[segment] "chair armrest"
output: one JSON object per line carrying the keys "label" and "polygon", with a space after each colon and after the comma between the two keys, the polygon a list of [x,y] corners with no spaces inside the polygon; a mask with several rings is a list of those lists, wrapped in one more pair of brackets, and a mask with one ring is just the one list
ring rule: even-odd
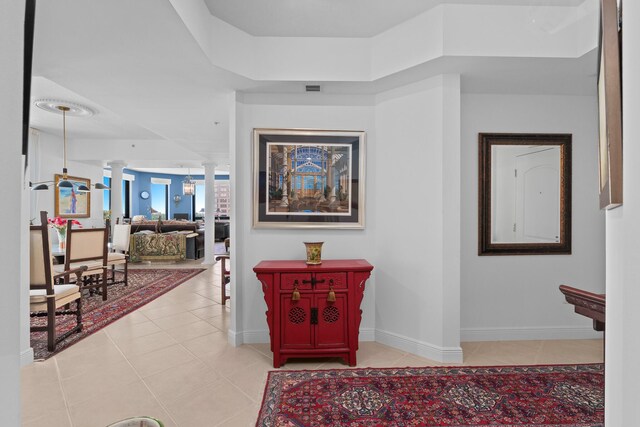
{"label": "chair armrest", "polygon": [[78,282],[80,280],[83,272],[87,270],[88,266],[84,265],[82,266],[61,272],[54,275],[54,280],[70,276],[71,274],[75,274],[77,278]]}

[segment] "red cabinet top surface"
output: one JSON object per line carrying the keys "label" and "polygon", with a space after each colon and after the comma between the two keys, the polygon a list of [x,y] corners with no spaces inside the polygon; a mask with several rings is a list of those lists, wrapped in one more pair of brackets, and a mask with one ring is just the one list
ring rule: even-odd
{"label": "red cabinet top surface", "polygon": [[363,259],[342,259],[338,260],[323,260],[321,265],[307,265],[304,260],[267,260],[259,262],[253,269],[255,273],[270,273],[283,271],[294,272],[312,272],[335,271],[371,271],[374,267]]}

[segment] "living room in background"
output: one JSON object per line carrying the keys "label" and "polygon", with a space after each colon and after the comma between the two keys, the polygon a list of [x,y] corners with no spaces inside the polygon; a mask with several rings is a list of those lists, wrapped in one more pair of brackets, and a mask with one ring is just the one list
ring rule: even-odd
{"label": "living room in background", "polygon": [[151,178],[151,199],[150,216],[153,220],[169,218],[169,201],[168,197],[171,180],[163,178]]}

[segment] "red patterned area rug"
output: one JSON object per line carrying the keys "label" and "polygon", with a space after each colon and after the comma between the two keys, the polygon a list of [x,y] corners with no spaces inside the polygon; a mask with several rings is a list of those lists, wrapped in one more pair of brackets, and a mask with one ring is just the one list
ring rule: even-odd
{"label": "red patterned area rug", "polygon": [[488,426],[513,427],[517,426],[556,427],[582,426],[599,427],[604,426],[604,376],[602,364],[585,365],[404,368],[327,370],[315,371],[270,371],[262,404],[257,427],[298,427],[309,426],[320,427],[429,426],[470,427]]}
{"label": "red patterned area rug", "polygon": [[[129,269],[128,286],[117,284],[108,287],[108,301],[102,301],[101,295],[88,296],[87,291],[83,291],[83,328],[81,332],[72,334],[56,346],[55,352],[48,352],[47,347],[47,332],[31,332],[31,345],[34,351],[34,356],[36,360],[46,359],[99,330],[116,320],[146,304],[202,272],[204,269],[191,269]],[[75,326],[76,322],[75,315],[64,315],[56,317],[56,332],[61,334]],[[31,318],[31,325],[46,325],[46,318]],[[115,272],[118,276],[123,274]]]}

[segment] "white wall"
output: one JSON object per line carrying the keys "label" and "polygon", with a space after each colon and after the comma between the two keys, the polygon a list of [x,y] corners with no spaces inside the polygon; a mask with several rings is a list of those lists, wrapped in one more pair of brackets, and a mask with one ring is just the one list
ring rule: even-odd
{"label": "white wall", "polygon": [[640,325],[640,311],[637,306],[640,299],[640,195],[638,188],[640,177],[640,146],[636,143],[640,138],[640,59],[638,54],[640,47],[640,2],[624,1],[624,11],[622,52],[623,64],[623,177],[623,206],[607,213],[607,276],[606,280],[607,308],[606,370],[605,379],[605,421],[607,426],[635,426],[640,418],[640,392],[638,355],[640,351],[640,342],[638,336]]}
{"label": "white wall", "polygon": [[438,76],[423,82],[379,95],[376,107],[376,157],[372,159],[377,185],[368,191],[368,197],[373,196],[377,222],[374,230],[377,242],[376,277],[376,340],[433,359],[449,362],[462,362],[459,340],[459,156],[460,145],[459,124],[460,111],[459,106],[460,93],[458,76]]}
{"label": "white wall", "polygon": [[[602,335],[593,332],[590,319],[573,314],[573,306],[563,303],[564,299],[558,288],[561,283],[600,293],[604,292],[604,215],[598,209],[597,146],[597,106],[595,97],[463,94],[462,101],[462,261],[461,306],[462,341],[479,340],[577,338],[595,337]],[[478,132],[559,133],[573,133],[572,214],[572,255],[502,256],[477,256]]]}
{"label": "white wall", "polygon": [[[300,97],[262,95],[246,97],[237,104],[236,195],[238,270],[241,297],[234,331],[236,342],[267,341],[264,301],[251,267],[264,258],[286,259],[303,257],[302,241],[308,238],[325,240],[325,257],[365,257],[376,267],[365,296],[363,338],[375,327],[375,340],[424,356],[451,362],[461,360],[460,340],[538,339],[598,337],[589,320],[573,313],[573,307],[564,303],[557,285],[566,283],[597,292],[604,292],[604,217],[598,208],[596,130],[596,104],[595,97],[498,95],[460,94],[458,76],[440,76],[378,95],[372,106],[358,105],[362,100],[354,97],[352,106],[333,105],[325,99],[325,105],[300,105]],[[477,252],[477,132],[552,132],[573,134],[573,255],[478,257]],[[367,163],[367,222],[365,231],[252,230],[252,179],[251,130],[255,127],[287,127],[349,129],[362,129],[368,132]]]}
{"label": "white wall", "polygon": [[[41,132],[37,139],[33,141],[35,146],[34,154],[32,158],[31,179],[34,182],[54,180],[54,174],[61,174],[63,166],[63,143],[62,138],[47,133]],[[47,211],[49,217],[55,217],[54,200],[54,187],[50,186],[49,190],[33,191],[31,199],[30,219],[35,219],[38,223],[39,213],[42,209]],[[90,179],[92,184],[103,181],[103,167],[98,164],[88,164],[67,159],[68,173],[72,176]],[[92,190],[90,194],[91,200],[90,205],[91,217],[78,219],[84,227],[97,227],[104,226],[103,213],[103,192],[99,190]],[[57,234],[52,233],[54,242]],[[68,144],[73,142],[68,139]]]}
{"label": "white wall", "polygon": [[2,235],[4,244],[0,245],[0,266],[4,286],[0,305],[0,425],[10,427],[20,426],[20,373],[19,369],[20,341],[20,311],[21,268],[20,251],[24,213],[21,212],[23,183],[22,176],[22,158],[21,151],[22,129],[23,48],[24,2],[4,2],[0,17],[0,92],[3,96],[0,105],[0,128],[2,132],[2,154],[0,158],[0,167],[3,183],[2,196],[4,208],[0,210],[0,221],[3,225]]}
{"label": "white wall", "polygon": [[372,340],[374,323],[374,299],[376,283],[375,243],[377,216],[373,204],[376,194],[376,171],[367,170],[366,228],[362,230],[275,230],[252,228],[253,180],[252,129],[260,127],[275,128],[303,128],[363,130],[367,132],[366,156],[368,164],[372,164],[376,156],[376,141],[373,120],[373,108],[369,106],[297,105],[287,102],[287,98],[275,96],[270,100],[260,97],[260,104],[252,104],[252,97],[246,96],[237,103],[237,129],[235,155],[232,166],[234,185],[235,237],[233,246],[237,255],[234,259],[234,281],[239,310],[235,310],[235,329],[229,332],[235,343],[270,342],[265,315],[266,308],[261,287],[252,269],[262,259],[302,259],[306,256],[303,241],[324,241],[323,259],[346,258],[365,258],[375,266],[372,276],[368,281],[362,306],[363,316],[360,332],[360,340]]}
{"label": "white wall", "polygon": [[[375,340],[438,360],[455,362],[463,360],[459,342],[459,218],[460,76],[441,76],[379,95],[371,106],[361,105],[375,100],[353,96],[351,105],[345,105],[345,98],[328,96],[307,98],[316,104],[322,99],[325,105],[307,105],[297,96],[245,95],[237,105],[237,143],[235,147],[235,236],[238,261],[233,265],[240,284],[235,329],[229,333],[234,342],[267,342],[268,338],[264,313],[266,308],[260,287],[251,268],[262,259],[299,259],[304,257],[302,241],[309,239],[324,240],[323,258],[367,258],[375,267],[365,293],[360,340],[369,340]],[[366,230],[252,230],[252,159],[251,130],[256,127],[342,129],[367,131],[366,170]]]}

